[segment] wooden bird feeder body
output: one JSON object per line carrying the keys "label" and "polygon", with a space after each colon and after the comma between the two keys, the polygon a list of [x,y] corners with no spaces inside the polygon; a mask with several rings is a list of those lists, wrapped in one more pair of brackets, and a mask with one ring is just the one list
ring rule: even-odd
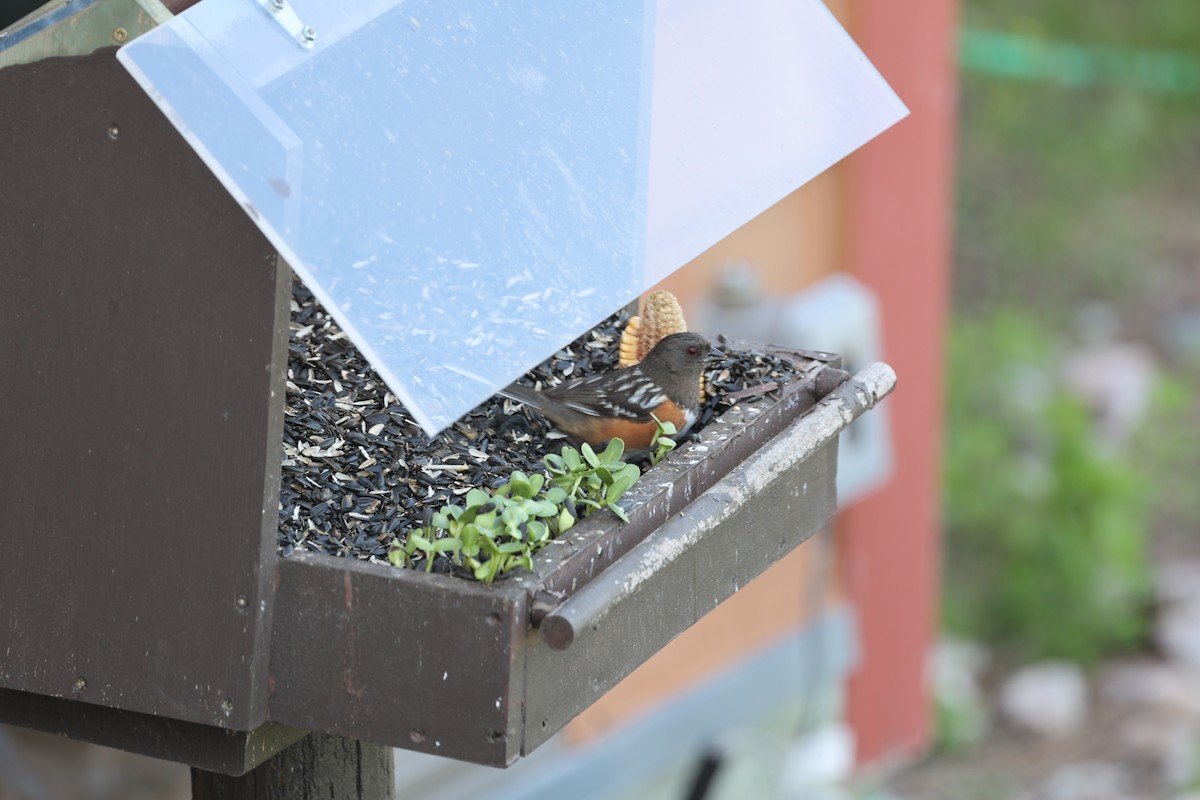
{"label": "wooden bird feeder body", "polygon": [[485,764],[505,765],[539,745],[680,632],[827,523],[835,511],[836,435],[890,390],[895,376],[882,364],[851,380],[831,355],[793,353],[804,369],[777,400],[737,407],[647,475],[627,494],[631,524],[598,513],[539,554],[534,571],[490,585],[305,552],[281,559],[276,547],[290,270],[107,49],[0,69],[0,157],[7,211],[0,220],[4,289],[0,294],[0,345],[6,355],[0,514],[0,720],[232,774],[243,773],[313,729]]}

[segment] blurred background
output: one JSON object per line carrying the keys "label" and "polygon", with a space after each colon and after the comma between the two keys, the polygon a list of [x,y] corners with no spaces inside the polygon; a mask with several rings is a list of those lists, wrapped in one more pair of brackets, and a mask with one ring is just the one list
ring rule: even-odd
{"label": "blurred background", "polygon": [[[874,800],[1087,800],[1200,797],[1200,189],[1200,5],[1192,0],[1072,2],[1068,0],[829,0],[828,5],[913,112],[909,118],[751,222],[663,284],[679,296],[695,329],[844,353],[851,369],[880,358],[901,376],[897,394],[844,438],[839,478],[842,512],[830,530],[786,559],[662,651],[541,750],[505,773],[397,751],[401,797],[859,798]],[[188,798],[186,768],[15,729],[0,729],[0,798]],[[0,29],[29,9],[1,4]]]}

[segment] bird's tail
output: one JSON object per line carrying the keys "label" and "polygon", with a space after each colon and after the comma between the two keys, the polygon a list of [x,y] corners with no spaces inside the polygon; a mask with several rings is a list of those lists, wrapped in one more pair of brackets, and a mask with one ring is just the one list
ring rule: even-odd
{"label": "bird's tail", "polygon": [[536,391],[528,387],[515,383],[498,391],[497,394],[508,399],[528,405],[536,409],[540,407],[539,396]]}

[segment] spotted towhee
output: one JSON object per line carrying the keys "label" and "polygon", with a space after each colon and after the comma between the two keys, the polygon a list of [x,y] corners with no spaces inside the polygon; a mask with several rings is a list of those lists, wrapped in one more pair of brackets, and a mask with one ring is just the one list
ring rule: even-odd
{"label": "spotted towhee", "polygon": [[700,377],[707,359],[724,356],[704,338],[694,333],[684,332],[665,336],[637,365],[579,379],[541,392],[514,383],[498,393],[535,409],[577,443],[585,442],[599,448],[607,440],[618,437],[624,441],[628,459],[640,457],[648,451],[656,430],[655,419],[675,424],[677,432],[673,439],[683,436],[698,418],[700,403]]}

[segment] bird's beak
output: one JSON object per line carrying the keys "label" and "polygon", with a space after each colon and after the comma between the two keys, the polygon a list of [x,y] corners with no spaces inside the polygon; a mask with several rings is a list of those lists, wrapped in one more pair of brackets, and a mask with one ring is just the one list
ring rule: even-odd
{"label": "bird's beak", "polygon": [[711,362],[716,362],[724,360],[726,357],[725,353],[714,346],[706,356],[704,360]]}

